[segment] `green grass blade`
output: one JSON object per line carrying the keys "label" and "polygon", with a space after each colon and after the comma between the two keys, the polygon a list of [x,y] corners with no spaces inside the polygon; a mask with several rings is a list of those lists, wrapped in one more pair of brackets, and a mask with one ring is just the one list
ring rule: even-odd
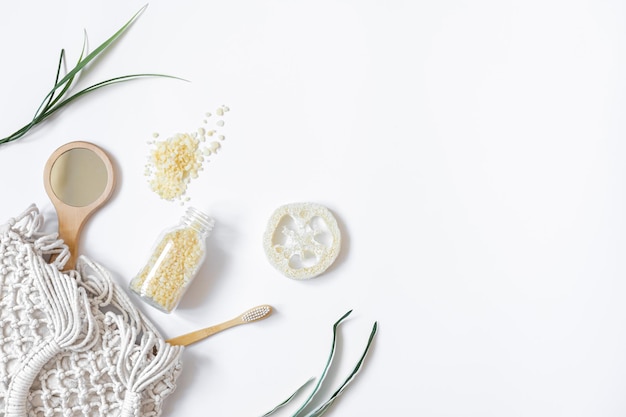
{"label": "green grass blade", "polygon": [[[87,65],[120,37],[128,28],[141,14],[147,7],[147,3],[127,21],[121,28],[105,41],[97,47],[94,51],[90,53],[84,58],[82,58],[85,51],[86,43],[86,39],[84,42],[81,57],[75,66],[59,81],[55,85],[51,91],[46,96],[43,101],[44,103],[50,99],[58,89],[65,85],[63,89],[64,92],[68,90],[76,75]],[[37,112],[35,118],[36,118],[38,113]],[[41,105],[39,111],[41,110]]]}
{"label": "green grass blade", "polygon": [[280,409],[286,405],[301,391],[312,381],[315,379],[311,378],[308,380],[302,385],[292,394],[285,400],[279,404],[271,410],[261,416],[262,417],[267,417],[273,414]]}
{"label": "green grass blade", "polygon": [[[70,78],[65,84],[62,89],[57,96],[55,100],[51,100],[49,104],[48,108],[50,108],[58,103],[63,97],[71,87],[78,76],[77,74]],[[83,44],[81,50],[81,52],[76,65],[82,60],[87,50],[87,35],[85,30],[83,38]],[[55,87],[59,86],[58,77],[57,78],[57,82],[55,83]],[[55,88],[52,92],[54,95]]]}
{"label": "green grass blade", "polygon": [[88,93],[100,88],[117,83],[144,77],[162,77],[187,81],[178,77],[161,74],[132,74],[113,78],[94,84],[76,93],[53,106],[45,108],[44,112],[38,115],[29,123],[7,137],[0,139],[0,145],[6,143],[16,140],[24,136],[32,128],[39,123],[43,121],[57,111],[71,102]]}
{"label": "green grass blade", "polygon": [[[33,118],[30,122],[9,136],[0,140],[0,144],[10,142],[20,138],[25,135],[28,131],[38,123],[37,119],[53,105],[52,103],[54,96],[54,89],[47,95],[37,109]],[[65,52],[63,48],[60,54],[55,77],[55,87],[58,83],[61,69],[64,61]],[[60,93],[59,97],[63,95]]]}
{"label": "green grass blade", "polygon": [[375,321],[367,343],[365,349],[353,370],[342,384],[331,396],[327,401],[311,412],[305,417],[321,417],[330,407],[334,402],[342,393],[345,389],[354,379],[359,372],[362,366],[376,334],[378,327],[378,323]]}
{"label": "green grass blade", "polygon": [[339,324],[352,313],[352,309],[347,312],[341,318],[334,323],[333,328],[333,335],[330,354],[326,364],[322,373],[315,387],[309,396],[301,406],[294,414],[293,417],[298,417],[303,411],[311,402],[315,396],[318,392],[326,377],[336,351],[337,331]]}
{"label": "green grass blade", "polygon": [[76,99],[100,88],[115,84],[140,78],[151,77],[160,77],[184,80],[178,77],[160,74],[133,74],[131,75],[121,76],[102,81],[85,88],[77,92],[76,93],[60,102],[41,116],[41,118],[38,122],[43,120],[52,114]]}
{"label": "green grass blade", "polygon": [[19,129],[8,136],[0,139],[0,144],[2,144],[16,140],[24,136],[32,128],[63,107],[78,98],[88,93],[108,85],[141,77],[154,76],[181,79],[176,77],[158,74],[137,74],[109,79],[88,87],[76,93],[69,97],[65,97],[80,72],[92,61],[119,38],[137,19],[149,5],[146,4],[137,12],[117,31],[105,41],[98,46],[93,52],[87,54],[87,37],[85,32],[82,50],[75,66],[60,79],[61,69],[63,65],[65,54],[64,50],[61,51],[53,88],[46,95],[37,109],[31,121]]}
{"label": "green grass blade", "polygon": [[[65,56],[65,51],[66,50],[62,49],[60,55],[57,67],[54,84],[56,86],[58,83]],[[40,106],[35,114],[35,115],[34,119],[39,113],[43,107],[44,109],[50,107],[54,97],[54,94],[51,94],[48,101],[45,105]]]}
{"label": "green grass blade", "polygon": [[10,142],[18,139],[24,136],[33,126],[32,122],[24,126],[12,134],[2,139],[0,139],[0,144],[2,144]]}
{"label": "green grass blade", "polygon": [[146,4],[137,12],[116,32],[109,38],[101,44],[92,52],[88,54],[85,58],[80,60],[74,68],[69,72],[66,75],[58,84],[62,84],[71,79],[88,64],[119,38],[140,15],[141,15],[148,5]]}
{"label": "green grass blade", "polygon": [[[22,129],[26,128],[26,131],[36,124],[37,119],[41,113],[45,113],[47,109],[51,106],[54,96],[55,89],[53,89],[50,94],[47,95],[37,109],[34,116],[30,123]],[[55,81],[54,86],[58,85],[58,82],[65,55],[65,51],[62,49],[60,54],[55,77]]]}

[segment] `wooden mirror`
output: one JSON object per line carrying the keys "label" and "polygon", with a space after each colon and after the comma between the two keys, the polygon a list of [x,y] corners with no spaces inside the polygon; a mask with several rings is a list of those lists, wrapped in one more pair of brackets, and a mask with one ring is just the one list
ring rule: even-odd
{"label": "wooden mirror", "polygon": [[59,226],[59,234],[69,248],[70,257],[65,266],[65,270],[74,269],[77,257],[79,237],[86,220],[101,206],[109,199],[113,191],[115,183],[115,177],[112,163],[104,151],[92,143],[80,141],[74,141],[66,144],[58,148],[49,158],[44,169],[44,185],[47,193],[56,209]]}

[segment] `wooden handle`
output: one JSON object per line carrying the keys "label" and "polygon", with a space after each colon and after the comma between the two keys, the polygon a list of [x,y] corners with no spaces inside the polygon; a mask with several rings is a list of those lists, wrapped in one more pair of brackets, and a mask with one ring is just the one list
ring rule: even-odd
{"label": "wooden handle", "polygon": [[172,345],[180,345],[185,346],[203,339],[212,335],[219,332],[243,323],[240,318],[236,318],[223,323],[191,332],[171,339],[167,340],[168,343]]}
{"label": "wooden handle", "polygon": [[75,268],[76,260],[78,255],[79,239],[83,227],[87,219],[91,213],[88,209],[75,208],[71,210],[64,210],[61,206],[57,211],[59,234],[60,237],[68,247],[70,254],[69,258],[65,265],[64,270],[71,270]]}
{"label": "wooden handle", "polygon": [[265,304],[250,309],[246,311],[239,316],[223,323],[191,332],[165,341],[172,345],[180,345],[185,346],[203,339],[221,331],[225,330],[231,327],[246,323],[249,323],[261,320],[266,318],[274,311],[270,305]]}

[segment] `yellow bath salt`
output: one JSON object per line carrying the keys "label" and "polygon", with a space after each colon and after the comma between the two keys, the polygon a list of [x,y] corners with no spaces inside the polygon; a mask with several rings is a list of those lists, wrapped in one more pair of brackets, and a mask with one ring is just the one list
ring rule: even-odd
{"label": "yellow bath salt", "polygon": [[[215,154],[220,147],[216,142],[207,142],[207,139],[217,133],[217,128],[207,129],[201,126],[192,133],[178,133],[164,140],[157,140],[159,133],[152,133],[153,140],[149,141],[150,151],[146,165],[145,175],[149,178],[149,186],[160,198],[170,201],[179,200],[181,204],[187,201],[184,197],[187,192],[189,183],[198,177],[208,161],[208,157]],[[224,127],[224,122],[221,117],[230,110],[225,106],[221,106],[216,111],[220,118],[214,122],[216,127]]]}
{"label": "yellow bath salt", "polygon": [[[199,249],[198,239],[195,231],[188,229],[173,231],[163,237],[146,266],[132,283],[131,287],[134,291],[151,300],[166,311],[171,311],[179,299],[182,291],[186,286],[188,280],[194,273],[202,253]],[[175,251],[179,255],[173,256],[167,255],[171,251]]]}
{"label": "yellow bath salt", "polygon": [[156,142],[154,148],[151,153],[152,177],[150,184],[152,190],[165,200],[173,200],[179,198],[186,193],[188,183],[192,179],[197,177],[204,161],[204,158],[199,146],[200,143],[198,139],[189,134],[178,134],[164,141]]}
{"label": "yellow bath salt", "polygon": [[166,312],[170,312],[176,307],[185,291],[200,267],[205,257],[205,240],[213,227],[214,221],[211,217],[189,206],[186,214],[179,225],[165,230],[157,241],[150,257],[145,265],[130,283],[130,289],[150,304]]}

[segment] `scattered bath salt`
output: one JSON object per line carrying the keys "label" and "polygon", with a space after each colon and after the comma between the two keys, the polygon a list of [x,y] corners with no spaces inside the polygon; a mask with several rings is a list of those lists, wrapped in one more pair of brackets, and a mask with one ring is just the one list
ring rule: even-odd
{"label": "scattered bath salt", "polygon": [[[182,204],[190,201],[190,197],[186,195],[190,182],[198,178],[200,173],[204,170],[204,165],[209,162],[208,157],[216,154],[221,147],[220,143],[216,141],[207,142],[207,138],[213,136],[218,130],[199,127],[194,131],[187,133],[177,133],[166,139],[149,141],[150,151],[146,164],[144,174],[148,179],[150,187],[161,198],[168,201],[178,201]],[[219,127],[224,126],[223,120],[218,120],[215,124]],[[217,111],[223,114],[224,108],[220,107]],[[155,139],[159,137],[158,133],[152,134]],[[219,134],[218,138],[222,140],[224,136]]]}
{"label": "scattered bath salt", "polygon": [[222,141],[225,139],[225,136],[223,135],[219,135],[218,138],[221,142]]}
{"label": "scattered bath salt", "polygon": [[199,152],[199,141],[191,135],[183,133],[179,133],[167,140],[156,143],[151,153],[152,172],[152,178],[150,181],[151,188],[162,198],[166,200],[172,200],[180,198],[187,191],[187,185],[197,172],[203,161]]}
{"label": "scattered bath salt", "polygon": [[208,149],[210,149],[211,153],[217,153],[217,151],[221,148],[221,144],[219,142],[213,141],[207,146],[209,146]]}
{"label": "scattered bath salt", "polygon": [[209,112],[208,112],[204,114],[206,115],[205,116],[208,118],[212,116],[213,115]]}
{"label": "scattered bath salt", "polygon": [[223,107],[221,107],[216,110],[216,114],[219,116],[223,116],[224,115],[224,111]]}

